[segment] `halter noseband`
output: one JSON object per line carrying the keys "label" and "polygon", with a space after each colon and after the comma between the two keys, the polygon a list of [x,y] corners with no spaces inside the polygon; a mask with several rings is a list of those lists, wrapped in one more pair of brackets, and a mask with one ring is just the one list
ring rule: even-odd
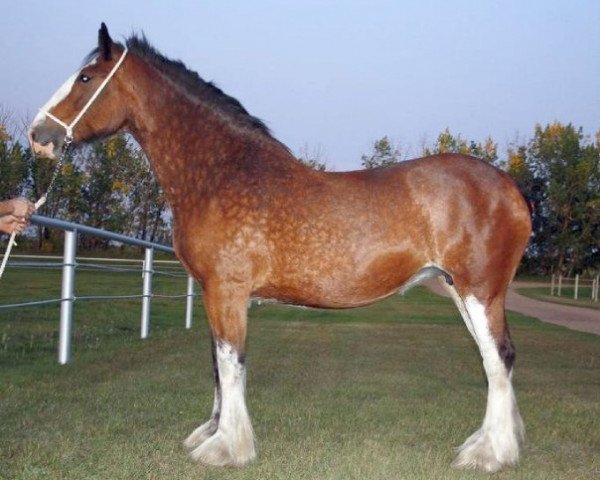
{"label": "halter noseband", "polygon": [[39,111],[66,129],[65,140],[65,144],[70,144],[73,139],[73,130],[76,125],[93,103],[117,71],[123,62],[126,56],[128,51],[127,47],[125,47],[120,58],[92,96],[87,102],[83,108],[70,124],[67,124],[52,114],[48,111],[41,109]]}

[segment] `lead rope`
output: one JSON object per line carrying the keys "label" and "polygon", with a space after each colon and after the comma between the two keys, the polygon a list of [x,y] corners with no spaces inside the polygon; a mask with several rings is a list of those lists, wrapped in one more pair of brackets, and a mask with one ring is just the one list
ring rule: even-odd
{"label": "lead rope", "polygon": [[[71,144],[72,140],[71,136],[67,136],[59,159],[56,165],[49,184],[44,195],[43,195],[35,202],[34,207],[36,211],[45,204],[48,196],[53,189],[57,178],[66,157],[67,152]],[[16,236],[16,232],[13,232],[10,238],[0,266],[0,279],[1,279],[5,270],[8,259],[12,250],[13,246],[17,245],[15,240]],[[34,148],[31,147],[34,162],[36,161]]]}

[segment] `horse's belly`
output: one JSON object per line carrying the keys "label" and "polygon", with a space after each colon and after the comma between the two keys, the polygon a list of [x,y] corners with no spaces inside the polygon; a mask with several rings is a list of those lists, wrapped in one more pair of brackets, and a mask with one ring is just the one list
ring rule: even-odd
{"label": "horse's belly", "polygon": [[390,295],[399,289],[417,271],[423,266],[423,260],[407,252],[392,252],[375,256],[371,259],[353,262],[341,257],[339,262],[333,262],[329,265],[321,261],[315,262],[306,261],[300,265],[290,265],[279,274],[273,276],[265,287],[258,289],[255,295],[295,304],[327,308],[350,308],[368,304]]}

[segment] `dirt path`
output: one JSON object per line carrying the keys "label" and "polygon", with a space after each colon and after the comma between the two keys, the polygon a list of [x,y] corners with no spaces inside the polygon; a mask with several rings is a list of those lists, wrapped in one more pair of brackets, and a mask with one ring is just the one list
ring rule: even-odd
{"label": "dirt path", "polygon": [[[529,284],[525,282],[515,282],[510,286],[506,301],[506,308],[510,310],[536,318],[544,322],[560,325],[575,330],[600,335],[600,311],[592,309],[564,305],[536,300],[525,297],[517,293],[515,289],[530,286],[537,286],[534,284]],[[448,296],[446,292],[435,278],[423,284],[435,293],[444,296]]]}

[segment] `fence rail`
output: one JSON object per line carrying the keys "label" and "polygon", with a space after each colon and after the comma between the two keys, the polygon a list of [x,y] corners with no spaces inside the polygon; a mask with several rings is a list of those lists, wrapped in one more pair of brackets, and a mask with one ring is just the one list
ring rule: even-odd
{"label": "fence rail", "polygon": [[[59,298],[0,305],[0,309],[18,308],[60,303],[58,358],[59,364],[63,365],[71,361],[71,345],[73,321],[73,306],[75,301],[90,300],[122,299],[141,298],[142,304],[140,322],[140,336],[143,340],[149,336],[152,298],[186,298],[185,329],[191,329],[193,314],[193,298],[198,295],[194,292],[194,278],[174,269],[160,271],[155,269],[156,264],[180,265],[178,261],[154,260],[154,250],[174,254],[172,247],[138,239],[96,228],[37,215],[33,215],[30,221],[34,224],[65,231],[64,251],[62,257],[49,257],[37,255],[23,256],[14,255],[8,264],[9,268],[62,268],[61,296]],[[75,296],[75,269],[91,269],[109,271],[117,273],[136,272],[140,273],[140,269],[126,266],[132,263],[141,263],[141,271],[143,278],[142,294],[124,295],[95,295]],[[144,260],[130,259],[81,258],[78,264],[76,253],[77,238],[78,234],[90,235],[121,243],[145,248]],[[163,275],[173,277],[187,277],[186,293],[178,295],[160,295],[152,293],[153,275]],[[111,263],[119,263],[118,267],[104,264]],[[13,260],[18,258],[28,260],[23,262]],[[53,261],[49,262],[41,262],[42,259]]]}
{"label": "fence rail", "polygon": [[580,291],[581,287],[590,286],[591,288],[591,300],[598,303],[600,286],[600,275],[597,275],[591,279],[583,279],[578,275],[572,278],[566,277],[559,275],[553,274],[551,278],[550,291],[550,296],[562,296],[563,288],[568,287],[573,287],[573,298],[577,301],[580,297]]}

